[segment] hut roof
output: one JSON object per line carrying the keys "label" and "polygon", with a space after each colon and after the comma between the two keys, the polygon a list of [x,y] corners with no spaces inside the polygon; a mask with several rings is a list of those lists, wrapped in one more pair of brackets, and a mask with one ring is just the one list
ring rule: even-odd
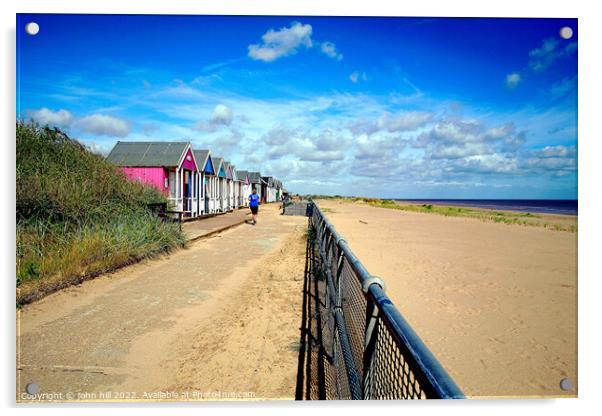
{"label": "hut roof", "polygon": [[107,157],[108,161],[118,166],[133,167],[156,167],[160,166],[171,167],[175,167],[179,166],[183,155],[190,143],[188,142],[126,142],[118,141]]}
{"label": "hut roof", "polygon": [[236,175],[238,180],[243,181],[244,181],[247,176],[249,176],[249,172],[245,170],[236,170]]}
{"label": "hut roof", "polygon": [[249,175],[250,183],[259,184],[261,183],[261,176],[260,172],[249,172]]}
{"label": "hut roof", "polygon": [[199,150],[194,150],[193,152],[196,160],[201,168],[205,165],[209,156],[209,150],[205,149],[201,149]]}
{"label": "hut roof", "polygon": [[224,170],[227,178],[229,179],[233,179],[232,172],[232,166],[230,162],[225,160],[224,161]]}
{"label": "hut roof", "polygon": [[221,167],[224,161],[225,160],[221,157],[213,157],[214,166],[216,173],[217,174],[218,174]]}
{"label": "hut roof", "polygon": [[212,175],[216,175],[215,170],[210,152],[208,149],[201,149],[192,151],[197,162],[199,170],[207,174]]}

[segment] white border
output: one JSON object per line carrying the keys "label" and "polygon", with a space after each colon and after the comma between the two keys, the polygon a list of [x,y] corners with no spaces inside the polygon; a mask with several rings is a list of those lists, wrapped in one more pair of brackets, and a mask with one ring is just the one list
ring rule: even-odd
{"label": "white border", "polygon": [[[602,231],[599,216],[602,211],[600,196],[600,144],[602,136],[596,122],[600,117],[601,78],[600,47],[602,36],[602,22],[595,1],[552,1],[530,2],[523,0],[498,0],[494,2],[461,0],[448,1],[442,0],[400,1],[371,0],[367,2],[354,2],[342,0],[306,0],[300,1],[278,0],[171,0],[167,1],[89,0],[78,2],[71,0],[22,0],[9,3],[3,2],[1,17],[3,25],[2,59],[3,107],[1,114],[4,131],[1,151],[3,174],[1,183],[3,235],[1,252],[4,266],[3,339],[1,344],[3,360],[1,381],[2,403],[4,407],[14,407],[5,413],[82,414],[83,406],[49,407],[40,408],[23,406],[14,409],[15,357],[14,284],[12,278],[14,274],[14,172],[15,73],[15,12],[162,14],[207,14],[366,15],[501,17],[579,17],[579,298],[579,399],[535,400],[504,400],[444,403],[439,402],[394,404],[388,403],[284,403],[280,402],[188,405],[150,405],[143,409],[109,404],[110,408],[127,407],[129,412],[160,415],[176,411],[189,413],[223,411],[244,412],[254,415],[281,414],[286,406],[286,413],[304,415],[316,412],[332,413],[335,407],[345,407],[345,413],[363,414],[375,407],[377,411],[423,411],[429,414],[480,415],[485,412],[492,416],[525,411],[559,415],[591,413],[598,407],[598,390],[602,388],[600,357],[600,299],[602,274],[597,260],[602,246],[599,236]],[[107,405],[84,409],[93,414],[105,414]]]}

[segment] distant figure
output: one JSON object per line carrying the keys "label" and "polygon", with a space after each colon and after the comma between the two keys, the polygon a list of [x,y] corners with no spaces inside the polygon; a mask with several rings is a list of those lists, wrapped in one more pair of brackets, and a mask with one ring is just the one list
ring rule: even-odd
{"label": "distant figure", "polygon": [[251,210],[253,220],[251,224],[256,225],[257,219],[258,210],[260,202],[260,198],[258,194],[257,195],[257,190],[255,185],[253,185],[252,189],[252,193],[249,197],[249,206]]}

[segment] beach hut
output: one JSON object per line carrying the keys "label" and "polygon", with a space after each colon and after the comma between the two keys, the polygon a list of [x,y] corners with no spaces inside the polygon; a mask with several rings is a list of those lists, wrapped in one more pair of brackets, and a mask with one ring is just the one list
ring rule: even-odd
{"label": "beach hut", "polygon": [[249,175],[248,171],[244,170],[236,170],[236,174],[238,182],[238,186],[239,192],[238,190],[239,200],[238,205],[239,207],[248,206],[248,197],[251,192],[251,187],[249,179]]}
{"label": "beach hut", "polygon": [[225,188],[226,184],[226,173],[224,163],[224,159],[220,157],[214,157],[213,160],[217,175],[216,176],[216,203],[215,212],[226,212],[226,192]]}
{"label": "beach hut", "polygon": [[235,209],[235,177],[234,166],[229,162],[228,161],[229,181],[229,205],[231,210]]}
{"label": "beach hut", "polygon": [[273,176],[271,181],[270,188],[270,194],[271,202],[276,202],[277,200],[277,186],[278,180],[275,178]]}
{"label": "beach hut", "polygon": [[275,196],[275,200],[276,202],[280,202],[282,198],[282,192],[281,194],[282,187],[282,183],[280,180],[276,179],[274,181]]}
{"label": "beach hut", "polygon": [[240,198],[242,190],[241,187],[241,182],[238,178],[238,172],[235,166],[236,165],[231,165],[232,174],[233,182],[233,209],[237,209],[241,207]]}
{"label": "beach hut", "polygon": [[261,191],[260,194],[261,202],[263,203],[267,203],[267,198],[268,184],[267,180],[262,177],[260,177],[260,187]]}
{"label": "beach hut", "polygon": [[262,178],[261,176],[262,182],[262,202],[268,203],[270,202],[274,202],[273,195],[273,178],[270,176],[263,176]]}
{"label": "beach hut", "polygon": [[166,195],[173,209],[183,212],[185,216],[194,217],[199,215],[197,194],[199,177],[197,164],[190,142],[130,142],[118,141],[107,157],[108,161],[119,167],[128,178],[154,187]]}
{"label": "beach hut", "polygon": [[210,151],[205,149],[193,150],[193,153],[198,164],[199,170],[199,178],[198,185],[199,187],[197,192],[198,198],[197,202],[199,215],[205,215],[214,212],[215,198],[215,193],[213,189],[214,183],[216,176]]}
{"label": "beach hut", "polygon": [[209,182],[210,198],[210,213],[214,213],[219,212],[219,176],[218,178],[219,171],[217,166],[216,159],[211,155],[214,170],[214,174],[208,177]]}
{"label": "beach hut", "polygon": [[255,186],[258,194],[261,200],[262,192],[262,186],[261,173],[259,172],[249,172],[249,177],[250,183],[249,192],[246,196],[247,200],[252,191],[252,187]]}
{"label": "beach hut", "polygon": [[224,160],[225,182],[224,180],[225,192],[225,211],[229,211],[233,209],[233,179],[231,165],[229,162]]}

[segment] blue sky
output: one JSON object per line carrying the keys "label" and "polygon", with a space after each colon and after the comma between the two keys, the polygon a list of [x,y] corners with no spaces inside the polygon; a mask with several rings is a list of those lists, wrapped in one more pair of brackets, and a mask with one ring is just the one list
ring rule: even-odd
{"label": "blue sky", "polygon": [[[283,16],[272,17],[204,16],[50,15],[17,15],[17,116],[62,128],[97,152],[107,153],[117,140],[188,140],[232,161],[237,167],[276,176],[293,192],[416,198],[577,198],[577,19],[358,18]],[[26,35],[23,27],[32,20],[38,23],[41,31],[35,36]],[[574,32],[570,39],[561,38],[560,29],[569,26]]]}

